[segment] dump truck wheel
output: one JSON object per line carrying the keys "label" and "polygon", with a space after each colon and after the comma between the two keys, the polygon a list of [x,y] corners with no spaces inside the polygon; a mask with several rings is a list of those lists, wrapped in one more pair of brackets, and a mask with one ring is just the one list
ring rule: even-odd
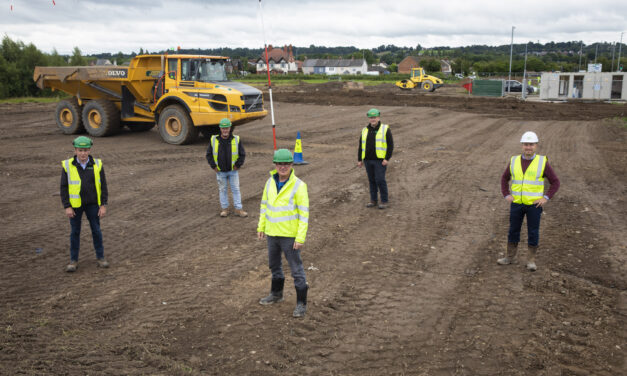
{"label": "dump truck wheel", "polygon": [[425,91],[432,92],[433,90],[433,83],[430,81],[424,81],[422,85],[422,87]]}
{"label": "dump truck wheel", "polygon": [[198,136],[198,129],[194,126],[190,117],[183,107],[179,105],[170,105],[161,112],[159,116],[159,133],[164,141],[171,144],[181,145],[190,143]]}
{"label": "dump truck wheel", "polygon": [[220,133],[220,128],[216,126],[201,126],[203,127],[198,127],[200,132],[205,138],[209,139],[214,135],[219,135]]}
{"label": "dump truck wheel", "polygon": [[81,116],[81,109],[76,98],[73,98],[68,100],[63,100],[58,103],[55,110],[55,120],[60,130],[65,134],[75,134],[84,132],[84,128]]}
{"label": "dump truck wheel", "polygon": [[112,102],[104,99],[99,99],[97,100],[92,100],[86,103],[82,113],[84,125],[87,132],[94,137],[102,137],[111,135],[116,133],[119,131],[120,123],[120,112]]}

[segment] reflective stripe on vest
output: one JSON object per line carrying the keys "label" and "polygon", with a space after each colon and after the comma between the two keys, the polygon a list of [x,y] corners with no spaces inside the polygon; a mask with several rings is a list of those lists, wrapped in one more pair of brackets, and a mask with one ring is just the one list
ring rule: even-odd
{"label": "reflective stripe on vest", "polygon": [[[266,208],[260,210],[260,214],[264,214],[267,220],[272,223],[277,223],[297,219],[306,223],[308,223],[308,218],[300,215],[296,212],[287,216],[271,217],[269,212],[277,213],[286,211],[291,212],[298,210],[305,212],[309,212],[309,207],[294,204],[294,197],[299,188],[302,183],[297,177],[289,197],[288,205],[284,206],[274,206],[269,204],[267,200],[262,200],[260,204],[266,205]],[[272,183],[274,183],[274,178],[272,177],[267,181],[266,188],[266,192],[269,192]]]}
{"label": "reflective stripe on vest", "polygon": [[[238,151],[239,140],[239,136],[234,135],[231,141],[231,169],[233,169],[234,163],[238,160],[239,156]],[[218,149],[220,144],[217,135],[213,135],[211,138],[213,157],[215,163],[217,167],[218,171],[220,171],[220,168],[218,164]]]}
{"label": "reflective stripe on vest", "polygon": [[514,199],[514,203],[527,205],[531,205],[539,198],[543,197],[544,193],[544,179],[543,175],[546,164],[546,157],[538,154],[532,161],[525,172],[522,171],[522,155],[511,157],[510,164],[510,171],[512,178],[511,192]]}
{"label": "reflective stripe on vest", "polygon": [[[80,195],[81,181],[77,166],[72,163],[73,158],[72,158],[62,161],[62,165],[67,175],[69,197],[71,206],[74,208],[79,208],[82,204]],[[102,168],[102,163],[100,159],[94,159],[94,176],[97,195],[98,205],[101,206],[101,185],[100,172]]]}
{"label": "reflective stripe on vest", "polygon": [[[386,134],[389,127],[387,124],[381,124],[376,134],[375,139],[375,150],[377,158],[384,159],[386,155],[387,149],[387,143]],[[366,141],[368,134],[368,127],[364,127],[362,131],[361,140],[361,156],[362,160],[365,159],[366,145]]]}

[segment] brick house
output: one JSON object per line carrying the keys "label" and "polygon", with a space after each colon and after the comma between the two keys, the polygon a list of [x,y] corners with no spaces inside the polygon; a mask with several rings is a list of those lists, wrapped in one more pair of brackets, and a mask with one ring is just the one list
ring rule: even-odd
{"label": "brick house", "polygon": [[[294,58],[292,45],[286,46],[282,48],[275,48],[271,45],[268,45],[268,65],[269,63],[271,73],[280,73],[284,74],[291,73],[296,73],[298,70],[298,65]],[[255,63],[257,73],[263,73],[267,71],[265,49]]]}

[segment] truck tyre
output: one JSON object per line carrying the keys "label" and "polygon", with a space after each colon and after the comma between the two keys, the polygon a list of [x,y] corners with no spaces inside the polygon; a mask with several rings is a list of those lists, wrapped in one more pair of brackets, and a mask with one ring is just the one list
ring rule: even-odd
{"label": "truck tyre", "polygon": [[165,142],[171,144],[180,145],[187,144],[195,140],[198,134],[198,129],[194,126],[190,117],[184,108],[179,105],[170,105],[163,110],[159,115],[159,123],[158,127],[160,135]]}
{"label": "truck tyre", "polygon": [[118,132],[120,127],[120,113],[113,102],[105,99],[98,99],[96,100],[92,100],[86,103],[83,109],[82,115],[85,128],[88,134],[95,137],[102,137],[109,136]]}
{"label": "truck tyre", "polygon": [[66,135],[81,133],[85,130],[82,122],[81,113],[81,109],[76,98],[65,100],[61,100],[57,105],[55,111],[55,120],[60,130]]}
{"label": "truck tyre", "polygon": [[425,91],[431,92],[434,91],[434,86],[432,82],[428,80],[423,82],[422,87]]}

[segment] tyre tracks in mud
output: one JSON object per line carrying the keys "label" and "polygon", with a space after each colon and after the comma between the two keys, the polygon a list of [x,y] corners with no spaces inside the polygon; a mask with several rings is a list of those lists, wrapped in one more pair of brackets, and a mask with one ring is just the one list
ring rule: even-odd
{"label": "tyre tracks in mud", "polygon": [[[621,360],[625,314],[620,312],[625,282],[620,264],[624,205],[584,205],[585,198],[599,193],[598,203],[612,203],[612,193],[624,191],[624,177],[615,177],[616,163],[625,153],[598,122],[525,122],[431,108],[377,105],[394,133],[396,151],[388,171],[391,205],[387,210],[366,209],[368,183],[364,171],[355,166],[358,139],[368,106],[332,107],[277,102],[278,146],[292,149],[297,131],[302,132],[304,157],[311,165],[295,167],[297,175],[308,183],[311,205],[310,232],[302,255],[311,288],[307,316],[303,321],[290,318],[296,298],[290,276],[286,280],[285,303],[263,308],[256,301],[270,289],[265,243],[254,240],[261,192],[270,168],[272,132],[269,118],[237,128],[247,150],[247,161],[239,176],[247,218],[219,218],[217,184],[204,159],[206,139],[181,148],[160,143],[156,131],[98,139],[93,153],[104,159],[111,196],[109,216],[103,220],[105,250],[113,268],[99,271],[94,264],[88,228],[84,223],[80,270],[70,277],[61,271],[67,259],[67,223],[58,204],[58,175],[47,172],[70,152],[68,137],[52,133],[32,142],[39,153],[31,162],[11,140],[3,138],[3,162],[15,161],[23,173],[1,187],[17,201],[3,200],[2,262],[0,298],[6,308],[0,316],[5,331],[0,336],[5,350],[0,362],[18,373],[52,373],[61,369],[76,373],[91,371],[114,374],[295,374],[535,374],[578,373],[611,374],[625,366]],[[510,155],[519,151],[518,136],[529,127],[542,135],[543,145],[564,186],[546,210],[541,237],[546,252],[539,253],[539,271],[530,275],[521,264],[503,269],[494,263],[505,244],[508,210],[501,197],[498,181]],[[20,138],[34,137],[42,126],[20,128]],[[608,186],[595,185],[596,169]],[[43,255],[30,250],[45,241]]]}

